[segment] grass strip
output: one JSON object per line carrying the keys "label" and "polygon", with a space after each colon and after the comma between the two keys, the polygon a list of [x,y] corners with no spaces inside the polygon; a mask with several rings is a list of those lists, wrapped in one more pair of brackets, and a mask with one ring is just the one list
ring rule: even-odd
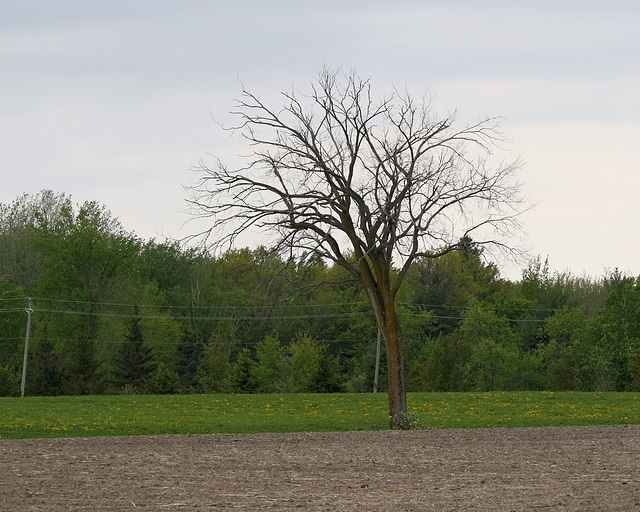
{"label": "grass strip", "polygon": [[[148,435],[328,431],[380,430],[388,428],[387,398],[384,393],[374,394],[283,394],[261,395],[151,395],[0,398],[0,439]],[[619,424],[640,424],[640,393],[536,392],[490,392],[486,393],[412,393],[408,395],[409,410],[417,415],[422,427],[443,429],[456,428],[524,427]]]}

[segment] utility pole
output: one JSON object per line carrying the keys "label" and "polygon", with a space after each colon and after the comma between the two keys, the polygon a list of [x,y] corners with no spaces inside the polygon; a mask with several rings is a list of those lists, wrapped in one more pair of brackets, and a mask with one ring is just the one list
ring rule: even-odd
{"label": "utility pole", "polygon": [[30,297],[29,299],[28,307],[25,310],[27,314],[27,322],[25,342],[24,354],[22,375],[21,390],[21,396],[24,397],[25,391],[25,387],[27,366],[28,354],[29,340],[31,324],[31,315],[33,311],[32,306],[32,301]]}

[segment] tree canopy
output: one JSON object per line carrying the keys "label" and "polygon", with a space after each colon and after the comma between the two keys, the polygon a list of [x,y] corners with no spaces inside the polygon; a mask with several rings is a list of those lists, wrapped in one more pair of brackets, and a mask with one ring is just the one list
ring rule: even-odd
{"label": "tree canopy", "polygon": [[[67,195],[46,191],[33,196],[21,196],[10,204],[0,204],[0,395],[19,394],[27,315],[25,310],[31,303],[31,336],[25,394],[34,395],[135,392],[260,392],[331,391],[372,392],[375,373],[377,327],[365,289],[342,267],[313,257],[284,258],[263,248],[240,248],[217,254],[182,246],[174,241],[139,240],[113,219],[106,206],[96,204],[92,211],[111,221],[100,224],[76,221],[85,204],[75,205]],[[497,265],[484,261],[481,249],[451,251],[440,258],[417,257],[398,292],[395,312],[402,323],[408,391],[509,390],[640,390],[639,281],[614,270],[599,278],[577,277],[568,272],[552,272],[540,257],[531,261],[518,282],[501,278]],[[132,349],[152,355],[148,365],[139,365],[130,379],[145,378],[134,386],[122,386],[123,355]],[[388,392],[387,367],[388,351],[382,345],[379,390]],[[51,205],[64,205],[66,229],[50,229],[59,209]],[[105,282],[100,276],[108,261],[119,263]],[[29,212],[47,212],[47,222],[37,220]]]}

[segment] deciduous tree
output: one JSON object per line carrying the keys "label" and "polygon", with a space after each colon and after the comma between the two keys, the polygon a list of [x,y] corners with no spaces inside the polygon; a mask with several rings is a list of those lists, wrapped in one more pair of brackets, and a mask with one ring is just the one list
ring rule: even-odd
{"label": "deciduous tree", "polygon": [[200,214],[214,219],[209,229],[201,235],[218,247],[231,246],[246,230],[268,230],[273,237],[273,249],[285,253],[310,252],[343,267],[363,286],[386,344],[390,426],[395,427],[393,418],[406,414],[406,393],[401,325],[396,310],[396,296],[411,264],[419,257],[435,258],[462,247],[460,241],[471,235],[478,244],[506,247],[500,240],[514,228],[521,203],[513,176],[521,162],[506,163],[493,157],[496,144],[502,141],[498,119],[489,117],[457,129],[454,115],[436,116],[428,100],[415,100],[411,95],[397,91],[379,100],[375,99],[369,80],[324,68],[307,96],[285,92],[283,106],[272,107],[245,88],[234,113],[240,121],[236,127],[252,148],[244,166],[230,167],[217,159],[211,166],[203,163],[199,181],[190,200]]}

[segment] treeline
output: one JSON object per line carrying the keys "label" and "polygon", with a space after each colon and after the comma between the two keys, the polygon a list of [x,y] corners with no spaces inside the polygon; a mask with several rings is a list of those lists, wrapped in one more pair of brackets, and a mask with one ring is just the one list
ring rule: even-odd
{"label": "treeline", "polygon": [[[31,319],[25,394],[40,395],[116,393],[305,392],[372,392],[375,376],[377,330],[365,295],[344,271],[309,255],[286,260],[262,248],[234,250],[219,256],[171,242],[145,241],[125,229],[104,206],[92,201],[76,206],[67,195],[44,191],[34,196],[24,195],[9,204],[0,204],[0,395],[19,394],[28,315]],[[501,278],[497,266],[484,261],[481,253],[470,241],[465,250],[433,260],[419,260],[413,267],[398,298],[405,343],[407,376],[410,391],[515,390],[640,390],[640,291],[637,280],[614,271],[599,279],[549,271],[547,264],[538,258],[530,263],[517,283]],[[378,389],[385,390],[385,366],[383,345]]]}

